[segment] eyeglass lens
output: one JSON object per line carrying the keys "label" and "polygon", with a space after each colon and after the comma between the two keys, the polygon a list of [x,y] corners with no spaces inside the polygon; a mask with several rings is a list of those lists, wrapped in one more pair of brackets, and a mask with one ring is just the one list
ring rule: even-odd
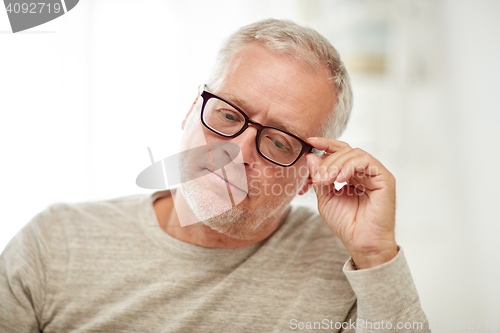
{"label": "eyeglass lens", "polygon": [[[282,131],[270,128],[263,128],[258,139],[257,145],[258,150],[267,158],[277,163],[286,165],[295,161],[302,151],[302,144],[297,139]],[[217,98],[210,98],[207,102],[204,109],[203,118],[206,125],[214,131],[225,136],[231,136],[239,132],[245,126],[246,122],[244,115],[239,111],[229,104]]]}

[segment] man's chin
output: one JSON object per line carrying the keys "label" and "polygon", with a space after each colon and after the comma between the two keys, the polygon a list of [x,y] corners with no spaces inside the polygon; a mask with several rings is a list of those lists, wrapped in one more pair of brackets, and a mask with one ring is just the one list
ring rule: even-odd
{"label": "man's chin", "polygon": [[181,185],[181,191],[189,207],[197,218],[201,221],[213,219],[226,218],[230,218],[234,216],[234,213],[230,213],[234,208],[228,195],[224,196],[218,192],[203,188],[194,183],[186,183]]}
{"label": "man's chin", "polygon": [[234,206],[233,208],[216,216],[207,219],[203,219],[201,223],[213,230],[231,238],[242,240],[250,238],[253,234],[249,232],[249,229],[246,225],[250,212],[242,210]]}
{"label": "man's chin", "polygon": [[203,188],[194,183],[185,183],[181,185],[182,193],[189,207],[199,221],[209,228],[215,231],[234,239],[243,240],[248,240],[254,237],[269,223],[280,218],[281,214],[289,201],[285,200],[280,200],[280,202],[274,202],[268,201],[263,203],[258,207],[249,208],[246,201],[250,197],[246,197],[244,201],[233,207],[231,202],[217,193],[205,188]]}

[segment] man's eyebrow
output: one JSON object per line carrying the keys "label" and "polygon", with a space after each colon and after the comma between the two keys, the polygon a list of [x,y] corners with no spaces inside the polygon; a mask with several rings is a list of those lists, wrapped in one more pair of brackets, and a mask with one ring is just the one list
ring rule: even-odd
{"label": "man's eyebrow", "polygon": [[247,103],[235,96],[230,94],[223,94],[220,96],[232,103],[241,108],[247,106]]}
{"label": "man's eyebrow", "polygon": [[[246,108],[248,104],[244,101],[233,95],[229,94],[224,94],[220,97],[222,97],[232,103],[239,107],[243,112],[247,113],[249,111],[245,111],[244,108]],[[278,125],[273,127],[276,127],[296,136],[302,140],[305,140],[303,136],[298,133],[294,128],[286,124],[281,123]],[[270,126],[272,125],[262,124],[262,125],[266,126]]]}
{"label": "man's eyebrow", "polygon": [[298,134],[298,132],[292,127],[288,125],[284,124],[279,124],[281,125],[277,128],[280,128],[296,136],[302,140],[305,140],[302,135]]}

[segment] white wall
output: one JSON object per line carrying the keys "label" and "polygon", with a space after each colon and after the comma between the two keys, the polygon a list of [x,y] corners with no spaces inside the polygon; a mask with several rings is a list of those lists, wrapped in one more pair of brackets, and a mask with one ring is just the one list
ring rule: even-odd
{"label": "white wall", "polygon": [[[500,318],[500,268],[498,264],[500,223],[498,188],[500,184],[495,168],[499,165],[500,83],[499,2],[494,0],[443,0],[263,1],[179,1],[83,0],[65,16],[26,32],[13,35],[5,32],[10,29],[5,11],[0,10],[0,137],[2,188],[0,218],[0,249],[35,214],[53,202],[93,200],[146,192],[135,185],[135,176],[150,163],[146,147],[152,147],[156,160],[176,152],[182,118],[195,96],[199,84],[204,82],[222,39],[240,26],[267,17],[288,18],[315,28],[333,41],[352,70],[355,99],[352,121],[342,139],[367,150],[382,161],[398,178],[397,239],[404,248],[427,315],[438,326],[433,332],[449,332],[444,325],[477,318],[490,321]],[[385,69],[373,72],[360,69],[358,55],[382,51],[385,61]],[[363,30],[381,22],[386,24],[377,36]],[[500,332],[490,327],[489,332]]]}

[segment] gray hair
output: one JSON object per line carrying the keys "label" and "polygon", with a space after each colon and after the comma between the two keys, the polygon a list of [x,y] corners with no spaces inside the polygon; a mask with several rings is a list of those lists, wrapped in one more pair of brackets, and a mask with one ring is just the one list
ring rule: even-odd
{"label": "gray hair", "polygon": [[339,54],[329,41],[313,29],[301,26],[289,20],[266,19],[243,27],[227,38],[220,49],[214,69],[208,82],[210,86],[217,87],[223,80],[227,67],[238,50],[249,42],[262,41],[267,48],[284,54],[288,54],[304,61],[312,66],[325,65],[331,73],[330,80],[334,81],[336,88],[336,103],[322,127],[323,136],[329,138],[338,138],[344,130],[347,124],[352,107],[353,96],[349,76]]}

